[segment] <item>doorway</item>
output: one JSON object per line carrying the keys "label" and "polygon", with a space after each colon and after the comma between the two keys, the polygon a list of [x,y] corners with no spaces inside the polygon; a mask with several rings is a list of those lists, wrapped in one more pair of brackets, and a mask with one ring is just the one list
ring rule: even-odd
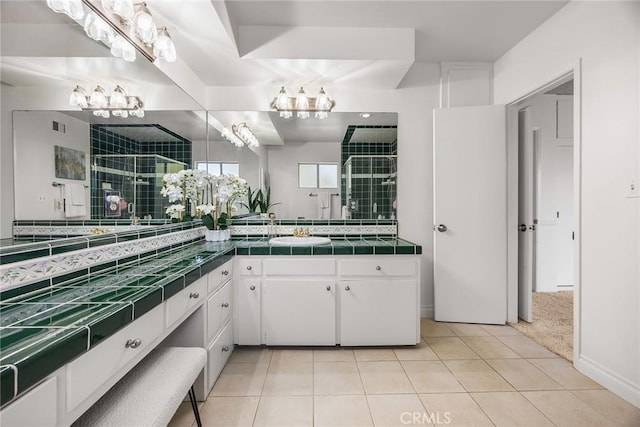
{"label": "doorway", "polygon": [[519,103],[517,112],[518,142],[518,317],[520,321],[514,327],[570,361],[573,357],[573,297],[574,279],[573,275],[574,201],[574,175],[573,94],[574,80],[570,78],[529,96]]}

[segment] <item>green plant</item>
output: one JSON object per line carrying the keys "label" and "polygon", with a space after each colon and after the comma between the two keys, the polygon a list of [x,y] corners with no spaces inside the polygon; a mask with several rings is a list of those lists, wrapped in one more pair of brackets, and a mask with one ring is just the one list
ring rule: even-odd
{"label": "green plant", "polygon": [[268,213],[269,209],[274,206],[282,203],[271,203],[270,198],[271,200],[271,192],[270,187],[267,187],[267,189],[266,194],[259,190],[259,199],[258,203],[260,207],[260,212],[263,213]]}
{"label": "green plant", "polygon": [[250,186],[248,186],[247,193],[247,203],[241,203],[242,206],[247,208],[249,212],[257,212],[259,207],[262,196],[262,191],[259,189],[252,191]]}
{"label": "green plant", "polygon": [[227,213],[226,212],[222,212],[219,216],[217,221],[218,225],[218,229],[224,230],[228,227],[229,223],[229,217]]}

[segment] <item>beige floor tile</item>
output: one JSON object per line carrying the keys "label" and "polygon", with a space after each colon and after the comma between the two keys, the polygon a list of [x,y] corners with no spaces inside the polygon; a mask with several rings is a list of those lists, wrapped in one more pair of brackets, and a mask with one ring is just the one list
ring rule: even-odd
{"label": "beige floor tile", "polygon": [[367,348],[363,349],[357,349],[353,350],[355,357],[356,361],[381,361],[398,360],[393,350],[388,348],[383,349],[381,348]]}
{"label": "beige floor tile", "polygon": [[514,387],[519,391],[528,390],[559,390],[563,389],[562,385],[556,382],[525,359],[489,359],[485,361]]}
{"label": "beige floor tile", "polygon": [[441,361],[402,361],[401,363],[415,390],[419,393],[458,392],[464,392],[465,390],[455,377]]}
{"label": "beige floor tile", "polygon": [[521,358],[521,356],[516,353],[495,337],[491,336],[473,336],[469,337],[461,337],[462,340],[475,352],[483,359]]}
{"label": "beige floor tile", "polygon": [[632,405],[626,401],[607,390],[580,390],[571,392],[581,400],[586,403],[592,408],[619,426],[630,427],[635,427],[640,426],[640,409]]}
{"label": "beige floor tile", "polygon": [[565,427],[614,426],[614,424],[609,421],[569,391],[536,391],[534,392],[522,392],[523,396],[531,402],[552,421],[557,425]]}
{"label": "beige floor tile", "polygon": [[457,336],[490,336],[489,332],[481,325],[477,324],[455,323],[445,323]]}
{"label": "beige floor tile", "polygon": [[313,358],[314,362],[342,362],[355,361],[355,357],[352,349],[336,348],[331,347],[326,349],[317,349],[313,351]]}
{"label": "beige floor tile", "polygon": [[272,350],[273,356],[272,354],[271,362],[281,363],[298,362],[313,362],[313,350],[305,349],[278,349]]}
{"label": "beige floor tile", "polygon": [[532,339],[522,335],[520,336],[502,336],[496,337],[502,342],[514,351],[524,358],[557,358],[559,356],[543,347]]}
{"label": "beige floor tile", "polygon": [[512,391],[514,390],[508,382],[503,378],[484,361],[480,360],[451,360],[444,362],[449,369],[466,390],[470,392],[493,391]]}
{"label": "beige floor tile", "polygon": [[[400,426],[405,427],[409,425],[423,425],[428,424],[419,422],[427,418],[428,414],[425,409],[417,394],[394,394],[392,395],[368,395],[367,398],[372,417],[375,426],[380,426],[389,427]],[[417,422],[413,421],[415,416]]]}
{"label": "beige floor tile", "polygon": [[373,425],[367,401],[364,395],[356,396],[314,396],[314,427],[367,427]]}
{"label": "beige floor tile", "polygon": [[497,426],[512,427],[532,427],[553,426],[554,424],[541,412],[518,392],[491,392],[489,393],[472,393],[471,396],[488,416]]}
{"label": "beige floor tile", "polygon": [[604,388],[576,370],[571,364],[571,363],[561,358],[555,358],[553,359],[528,359],[529,361],[567,389],[601,389]]}
{"label": "beige floor tile", "polygon": [[456,336],[454,332],[444,323],[436,322],[431,319],[421,318],[421,337],[437,337]]}
{"label": "beige floor tile", "polygon": [[174,415],[170,421],[167,427],[190,427],[195,425],[195,416],[192,409],[190,402],[182,402]]}
{"label": "beige floor tile", "polygon": [[483,328],[488,331],[491,335],[496,336],[520,336],[523,334],[509,325],[482,325]]}
{"label": "beige floor tile", "polygon": [[253,423],[260,397],[213,397],[208,399],[203,405],[200,412],[203,427],[238,427],[242,426],[251,427]]}
{"label": "beige floor tile", "polygon": [[433,418],[433,424],[440,425],[446,425],[450,427],[460,427],[464,426],[473,427],[492,426],[494,425],[468,393],[439,393],[437,394],[420,394],[419,396],[423,403],[427,411]]}
{"label": "beige floor tile", "polygon": [[418,345],[414,346],[398,348],[394,349],[395,354],[398,360],[438,360],[438,357],[423,339]]}
{"label": "beige floor tile", "polygon": [[398,361],[374,361],[370,362],[358,362],[358,366],[364,389],[366,394],[414,393],[414,390],[409,380],[402,367]]}
{"label": "beige floor tile", "polygon": [[230,363],[269,363],[271,359],[272,354],[272,350],[260,347],[236,347],[228,361]]}
{"label": "beige floor tile", "polygon": [[262,394],[264,396],[300,396],[313,395],[313,362],[285,362],[275,363],[272,361],[266,377]]}
{"label": "beige floor tile", "polygon": [[278,396],[276,397],[262,397],[260,400],[254,423],[255,427],[262,426],[285,427],[292,426],[303,426],[307,427],[313,425],[313,396]]}
{"label": "beige floor tile", "polygon": [[261,394],[269,364],[261,363],[257,364],[251,363],[228,363],[225,367],[216,382],[209,396],[258,396]]}
{"label": "beige floor tile", "polygon": [[314,395],[336,395],[359,394],[364,394],[364,390],[356,362],[314,362]]}
{"label": "beige floor tile", "polygon": [[479,359],[478,355],[458,337],[425,337],[425,341],[436,354],[440,358],[444,360],[451,359]]}

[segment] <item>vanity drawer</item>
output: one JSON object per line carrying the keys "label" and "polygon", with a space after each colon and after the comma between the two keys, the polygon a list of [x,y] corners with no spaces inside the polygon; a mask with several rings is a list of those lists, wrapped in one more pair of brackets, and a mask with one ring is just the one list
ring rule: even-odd
{"label": "vanity drawer", "polygon": [[231,317],[233,308],[232,299],[232,282],[230,281],[209,298],[207,305],[207,342],[218,333],[220,329]]}
{"label": "vanity drawer", "polygon": [[295,259],[291,257],[281,258],[275,258],[271,257],[264,260],[264,267],[265,275],[270,276],[334,276],[336,273],[335,259],[323,258],[320,259],[307,257],[303,259]]}
{"label": "vanity drawer", "polygon": [[244,276],[260,276],[262,273],[261,258],[248,257],[238,259],[238,274]]}
{"label": "vanity drawer", "polygon": [[415,276],[417,273],[417,263],[416,259],[403,256],[381,257],[383,256],[371,256],[370,259],[358,258],[360,259],[345,259],[339,260],[339,272],[340,276],[347,277],[361,276],[368,277],[392,277]]}
{"label": "vanity drawer", "polygon": [[91,394],[111,378],[117,372],[133,359],[144,352],[152,342],[161,335],[164,329],[163,314],[164,309],[163,305],[159,305],[132,323],[105,340],[89,351],[68,364],[66,370],[67,410],[72,411]]}
{"label": "vanity drawer", "polygon": [[208,348],[207,384],[209,391],[213,386],[234,349],[233,338],[233,333],[232,322],[229,322],[223,329],[219,336],[216,339]]}
{"label": "vanity drawer", "polygon": [[233,262],[234,261],[230,260],[213,271],[209,273],[207,278],[208,284],[208,293],[210,294],[216,291],[219,287],[232,278],[233,272]]}
{"label": "vanity drawer", "polygon": [[166,327],[169,327],[184,315],[192,308],[201,304],[205,301],[207,288],[207,277],[202,277],[178,293],[167,300],[166,305]]}
{"label": "vanity drawer", "polygon": [[54,377],[47,380],[12,403],[2,409],[1,418],[3,426],[26,427],[38,426],[44,427],[57,425],[57,378]]}

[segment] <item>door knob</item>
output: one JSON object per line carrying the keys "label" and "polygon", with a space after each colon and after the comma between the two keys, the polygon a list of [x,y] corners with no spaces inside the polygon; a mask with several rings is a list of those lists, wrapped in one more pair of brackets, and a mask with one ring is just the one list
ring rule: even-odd
{"label": "door knob", "polygon": [[331,290],[331,286],[329,285],[327,285],[326,288],[327,291],[330,291]]}
{"label": "door knob", "polygon": [[250,288],[250,290],[254,290],[257,288],[253,285],[251,285]]}
{"label": "door knob", "polygon": [[525,232],[527,229],[527,228],[526,224],[521,224],[519,225],[519,229],[521,232]]}
{"label": "door knob", "polygon": [[447,226],[443,224],[439,224],[441,225],[438,225],[437,230],[440,232],[446,232],[447,230]]}

